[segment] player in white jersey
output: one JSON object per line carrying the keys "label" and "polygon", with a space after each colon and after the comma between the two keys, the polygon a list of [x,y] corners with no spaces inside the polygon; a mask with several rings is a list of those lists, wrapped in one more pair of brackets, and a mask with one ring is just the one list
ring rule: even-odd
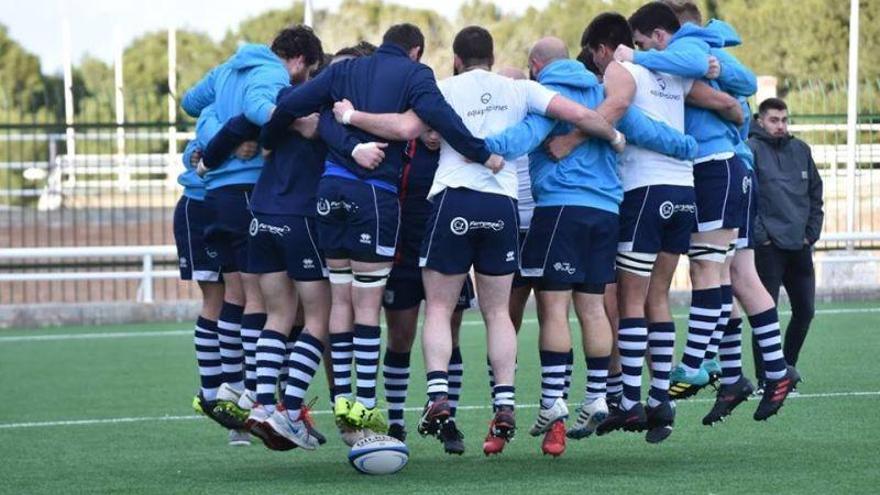
{"label": "player in white jersey", "polygon": [[[612,409],[609,417],[596,431],[601,435],[622,428],[628,431],[649,430],[646,439],[650,442],[663,441],[671,432],[674,412],[668,399],[668,381],[674,343],[674,329],[668,307],[668,293],[673,271],[659,273],[654,266],[657,257],[674,260],[688,251],[696,213],[692,163],[630,145],[620,158],[619,169],[625,193],[620,211],[621,223],[618,260],[620,323],[618,346],[621,356],[624,384],[620,405]],[[647,70],[639,66],[614,62],[613,54],[618,45],[632,45],[632,36],[626,19],[619,14],[605,13],[593,20],[584,36],[584,41],[598,67],[604,72],[607,104],[601,111],[612,112],[611,116],[633,104],[647,115],[680,131],[684,130],[684,101],[717,111],[731,120],[742,118],[741,109],[736,100],[701,83]],[[649,334],[650,323],[652,385],[647,414],[640,401],[641,375]],[[644,312],[650,283],[667,294],[656,307],[649,308],[648,321]]]}
{"label": "player in white jersey", "polygon": [[[513,274],[518,267],[517,171],[513,164],[489,168],[469,162],[444,142],[441,148],[440,162],[429,197],[435,203],[422,250],[421,263],[427,298],[423,343],[427,374],[429,400],[420,423],[420,432],[433,435],[449,417],[447,366],[451,350],[450,319],[458,296],[451,298],[452,291],[458,293],[469,270],[474,266],[481,311],[487,326],[489,355],[496,381],[494,406],[496,410],[484,447],[485,454],[500,453],[514,432],[514,377],[516,338],[509,312],[509,298]],[[494,61],[492,37],[485,29],[473,26],[459,32],[453,45],[456,76],[438,83],[443,95],[475,136],[494,135],[519,122],[531,111],[572,123],[587,134],[611,142],[619,149],[626,140],[596,113],[553,92],[532,81],[517,81],[489,72]],[[354,111],[349,114],[351,124],[388,139],[412,137],[425,127],[412,124],[413,115],[374,115]]]}

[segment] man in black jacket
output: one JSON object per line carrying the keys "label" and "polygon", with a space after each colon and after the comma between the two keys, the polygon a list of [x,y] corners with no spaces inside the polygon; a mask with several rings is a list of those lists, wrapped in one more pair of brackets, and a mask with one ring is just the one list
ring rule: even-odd
{"label": "man in black jacket", "polygon": [[[779,285],[784,285],[791,304],[792,314],[784,339],[784,354],[788,364],[795,366],[814,314],[815,278],[812,256],[813,246],[819,239],[823,221],[823,184],[807,144],[788,133],[788,113],[786,103],[780,99],[772,98],[760,103],[757,126],[753,126],[748,143],[753,153],[758,181],[758,206],[754,229],[757,270],[769,293],[778,301]],[[760,355],[754,342],[753,347],[758,376],[762,377]]]}

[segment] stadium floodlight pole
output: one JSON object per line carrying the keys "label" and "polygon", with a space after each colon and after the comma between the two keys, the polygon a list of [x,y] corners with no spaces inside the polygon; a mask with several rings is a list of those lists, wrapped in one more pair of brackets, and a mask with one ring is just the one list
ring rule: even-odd
{"label": "stadium floodlight pole", "polygon": [[177,165],[179,163],[177,145],[176,123],[177,115],[177,99],[176,94],[177,84],[176,61],[177,56],[176,43],[176,27],[169,26],[167,35],[168,53],[168,147],[168,155],[166,169],[166,188],[173,189],[177,187],[176,177],[179,171]]}
{"label": "stadium floodlight pole", "polygon": [[130,190],[130,180],[131,178],[125,152],[125,133],[124,126],[125,118],[124,95],[123,64],[123,45],[120,27],[116,25],[113,33],[114,41],[114,74],[115,98],[116,134],[117,168],[119,191],[126,192]]}
{"label": "stadium floodlight pole", "polygon": [[311,0],[304,0],[304,20],[303,22],[306,26],[313,27],[313,9]]}
{"label": "stadium floodlight pole", "polygon": [[73,166],[76,152],[75,147],[74,110],[72,71],[71,36],[71,32],[69,19],[62,20],[62,45],[64,88],[65,114],[66,134],[66,154],[65,159],[61,162],[69,165],[69,177],[71,181],[75,180],[73,174],[74,169]]}
{"label": "stadium floodlight pole", "polygon": [[[856,161],[858,102],[858,63],[859,41],[859,0],[851,0],[850,5],[848,79],[847,130],[847,233],[851,234],[855,233],[856,171]],[[854,247],[854,243],[850,240],[847,244],[847,249],[851,251]]]}

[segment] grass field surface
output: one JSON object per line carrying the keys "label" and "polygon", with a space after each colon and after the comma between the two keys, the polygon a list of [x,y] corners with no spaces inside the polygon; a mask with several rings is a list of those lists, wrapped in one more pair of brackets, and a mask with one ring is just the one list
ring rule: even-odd
{"label": "grass field surface", "polygon": [[[880,311],[875,304],[821,305],[801,357],[800,370],[806,382],[799,387],[802,396],[790,399],[779,415],[762,424],[751,419],[757,400],[746,402],[725,423],[710,429],[699,424],[714,398],[708,391],[679,404],[675,433],[662,445],[648,445],[642,435],[618,432],[602,437],[569,442],[566,454],[558,459],[542,456],[539,441],[526,433],[535,416],[540,376],[537,354],[537,324],[530,313],[520,336],[517,388],[519,434],[500,457],[485,458],[480,450],[490,416],[485,360],[485,333],[475,311],[468,312],[462,334],[465,374],[459,421],[468,449],[463,457],[446,456],[437,440],[420,438],[415,432],[418,408],[424,403],[424,375],[418,349],[414,354],[407,418],[411,453],[409,465],[395,476],[373,477],[358,474],[347,464],[347,449],[337,437],[328,409],[327,388],[322,375],[315,381],[308,397],[319,396],[317,422],[330,441],[316,451],[270,452],[257,441],[250,447],[227,447],[225,431],[193,413],[189,405],[197,384],[191,330],[182,324],[141,325],[0,331],[0,366],[3,400],[0,404],[0,493],[90,493],[215,494],[287,493],[356,494],[481,493],[717,494],[766,493],[877,493],[880,489],[880,359]],[[584,382],[583,353],[578,348],[571,400],[581,400]],[[684,320],[678,316],[679,344],[683,343]],[[750,371],[750,352],[743,355]]]}

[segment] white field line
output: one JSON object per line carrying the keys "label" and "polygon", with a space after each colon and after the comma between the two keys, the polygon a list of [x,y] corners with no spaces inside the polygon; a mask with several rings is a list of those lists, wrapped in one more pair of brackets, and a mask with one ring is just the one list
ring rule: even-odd
{"label": "white field line", "polygon": [[[9,429],[36,428],[66,426],[81,426],[146,422],[159,422],[204,419],[201,415],[180,415],[170,416],[134,417],[91,419],[36,422],[0,423],[0,430]],[[823,398],[870,397],[880,397],[880,391],[856,391],[854,392],[841,392],[806,394],[802,393],[788,398],[792,400]],[[469,406],[459,406],[457,410],[487,410],[491,407],[487,405],[473,405]],[[705,403],[714,402],[714,399],[704,398],[706,399],[695,399],[679,402],[677,404]],[[519,404],[516,409],[532,409],[537,408],[539,404]],[[312,415],[330,415],[330,410],[312,411]],[[422,407],[407,407],[404,411],[411,412],[422,411]]]}
{"label": "white field line", "polygon": [[[55,334],[8,336],[0,336],[0,344],[6,343],[44,341],[110,339],[181,336],[192,335],[192,330],[181,330],[155,331],[127,332],[88,333],[74,334]],[[880,313],[880,307],[876,308],[857,308],[823,309],[816,310],[815,315],[859,314],[870,313]],[[482,326],[483,322],[479,320],[467,320],[462,323],[463,326]],[[523,319],[523,324],[535,324],[539,321],[534,318]],[[674,314],[673,318],[686,318],[687,314]],[[781,315],[790,315],[791,311],[781,311]],[[572,317],[569,321],[576,322],[576,318]]]}

